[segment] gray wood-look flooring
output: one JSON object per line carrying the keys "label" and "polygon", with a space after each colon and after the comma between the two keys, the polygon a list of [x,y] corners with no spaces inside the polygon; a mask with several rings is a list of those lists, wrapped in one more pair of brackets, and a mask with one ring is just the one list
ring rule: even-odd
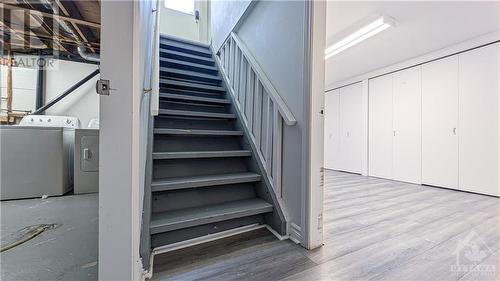
{"label": "gray wood-look flooring", "polygon": [[396,280],[500,280],[499,252],[500,246],[499,198],[386,180],[327,170],[325,179],[324,210],[324,246],[311,252],[290,241],[279,241],[265,229],[168,253],[155,257],[155,271],[153,279],[158,280]]}

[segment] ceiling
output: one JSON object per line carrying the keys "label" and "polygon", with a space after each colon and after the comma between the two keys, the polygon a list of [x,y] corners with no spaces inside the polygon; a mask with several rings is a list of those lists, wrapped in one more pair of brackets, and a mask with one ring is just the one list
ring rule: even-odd
{"label": "ceiling", "polygon": [[382,2],[370,1],[329,1],[327,5],[327,46],[331,45],[344,36],[348,32],[357,27],[368,19],[382,15],[392,16],[396,21],[396,27],[388,29],[345,51],[330,58],[326,62],[326,76],[325,83],[327,87],[344,80],[387,66],[429,53],[473,38],[500,29],[500,1],[480,2],[456,2],[452,1],[442,2],[430,2],[418,1],[414,2],[398,1],[386,1]]}
{"label": "ceiling", "polygon": [[98,54],[100,47],[100,2],[96,0],[87,0],[83,1],[75,0],[3,0],[0,6],[0,25],[2,50],[5,52],[10,50],[14,53],[36,54],[74,60],[82,60],[77,49],[80,44],[88,53]]}

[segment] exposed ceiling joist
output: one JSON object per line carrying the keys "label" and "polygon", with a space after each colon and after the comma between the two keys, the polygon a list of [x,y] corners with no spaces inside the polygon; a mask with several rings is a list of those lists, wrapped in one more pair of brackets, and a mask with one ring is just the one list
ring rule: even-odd
{"label": "exposed ceiling joist", "polygon": [[100,23],[90,22],[90,21],[74,18],[68,16],[60,15],[49,13],[44,12],[33,9],[26,8],[8,4],[2,3],[0,6],[2,9],[15,10],[22,10],[31,14],[34,15],[42,16],[54,19],[60,20],[81,25],[95,28],[100,29]]}

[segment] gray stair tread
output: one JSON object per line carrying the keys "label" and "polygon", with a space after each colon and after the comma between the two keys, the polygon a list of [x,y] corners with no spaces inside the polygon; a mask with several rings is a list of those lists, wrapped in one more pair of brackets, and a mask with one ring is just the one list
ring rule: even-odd
{"label": "gray stair tread", "polygon": [[[207,45],[199,44],[194,44],[190,42],[186,42],[179,40],[167,38],[160,38],[160,44],[167,45],[174,47],[183,49],[187,49],[198,52],[211,55],[211,51]],[[160,49],[164,49],[162,48],[160,47]]]}
{"label": "gray stair tread", "polygon": [[221,92],[225,91],[225,88],[220,86],[215,86],[190,82],[187,82],[174,80],[162,78],[161,77],[160,82],[169,85],[173,85],[180,86],[189,87],[207,90],[221,91]]}
{"label": "gray stair tread", "polygon": [[271,212],[274,206],[261,199],[257,198],[243,200],[233,201],[219,204],[200,207],[190,208],[153,214],[152,217],[150,227],[151,234],[154,234],[185,228],[232,219]]}
{"label": "gray stair tread", "polygon": [[227,136],[239,136],[243,135],[243,131],[225,130],[209,130],[187,129],[171,129],[155,128],[154,131],[155,134],[162,134],[183,135],[206,135]]}
{"label": "gray stair tread", "polygon": [[251,155],[251,150],[224,150],[220,151],[192,151],[170,152],[153,152],[153,159],[178,159],[199,158],[209,158],[232,157],[246,157]]}
{"label": "gray stair tread", "polygon": [[207,49],[210,48],[210,45],[205,43],[194,41],[187,39],[185,39],[178,37],[166,34],[160,34],[160,38],[161,40],[165,40],[187,44],[198,47]]}
{"label": "gray stair tread", "polygon": [[232,102],[228,99],[224,99],[212,98],[195,96],[185,95],[180,94],[160,93],[160,97],[163,98],[177,99],[184,100],[193,101],[197,101],[211,103],[216,103],[229,104]]}
{"label": "gray stair tread", "polygon": [[153,181],[152,186],[152,192],[159,191],[176,190],[180,189],[197,187],[201,187],[218,185],[231,184],[251,182],[256,182],[260,181],[261,177],[259,174],[248,172],[243,173],[239,173],[221,174],[212,175],[194,176],[176,177],[167,179],[161,179]]}
{"label": "gray stair tread", "polygon": [[220,113],[206,112],[194,111],[176,110],[164,109],[160,109],[159,112],[160,114],[171,115],[187,116],[198,117],[220,118],[225,119],[233,119],[237,118],[236,114],[228,113]]}
{"label": "gray stair tread", "polygon": [[179,56],[187,57],[203,61],[215,63],[214,59],[211,57],[200,56],[198,55],[186,53],[183,52],[166,49],[160,49],[160,53],[166,53]]}
{"label": "gray stair tread", "polygon": [[211,66],[200,64],[189,62],[181,60],[174,59],[170,58],[160,58],[160,61],[165,61],[163,62],[171,63],[180,64],[196,68],[200,68],[215,71],[216,71],[219,69],[215,66]]}
{"label": "gray stair tread", "polygon": [[222,79],[218,74],[216,75],[212,75],[199,72],[186,70],[173,68],[165,67],[160,67],[160,72],[164,72],[180,74],[188,76],[203,78],[221,81]]}

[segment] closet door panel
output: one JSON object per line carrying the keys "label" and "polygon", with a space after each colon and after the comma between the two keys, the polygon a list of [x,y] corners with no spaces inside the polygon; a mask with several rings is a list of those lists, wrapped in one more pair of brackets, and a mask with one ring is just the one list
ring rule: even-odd
{"label": "closet door panel", "polygon": [[324,162],[325,168],[337,170],[341,169],[340,166],[340,150],[341,152],[340,143],[340,98],[339,89],[326,93],[325,98],[325,117],[324,150],[325,155]]}
{"label": "closet door panel", "polygon": [[361,142],[362,134],[362,83],[357,83],[352,85],[344,87],[340,89],[340,158],[342,162],[340,165],[342,170],[355,173],[361,173],[362,161],[362,140]]}
{"label": "closet door panel", "polygon": [[499,91],[499,66],[499,55],[500,49],[498,43],[460,54],[459,59],[459,174],[459,188],[464,190],[493,195],[499,195]]}
{"label": "closet door panel", "polygon": [[369,133],[368,174],[372,176],[392,179],[392,175],[393,133],[393,118],[392,114],[393,108],[393,75],[389,74],[369,80]]}
{"label": "closet door panel", "polygon": [[417,66],[409,69],[397,72],[393,74],[393,99],[394,103],[393,112],[394,121],[393,164],[393,178],[396,180],[414,183],[421,183],[421,67]]}
{"label": "closet door panel", "polygon": [[458,188],[458,107],[458,56],[454,56],[428,63],[422,66],[422,183],[432,185],[453,188]]}

